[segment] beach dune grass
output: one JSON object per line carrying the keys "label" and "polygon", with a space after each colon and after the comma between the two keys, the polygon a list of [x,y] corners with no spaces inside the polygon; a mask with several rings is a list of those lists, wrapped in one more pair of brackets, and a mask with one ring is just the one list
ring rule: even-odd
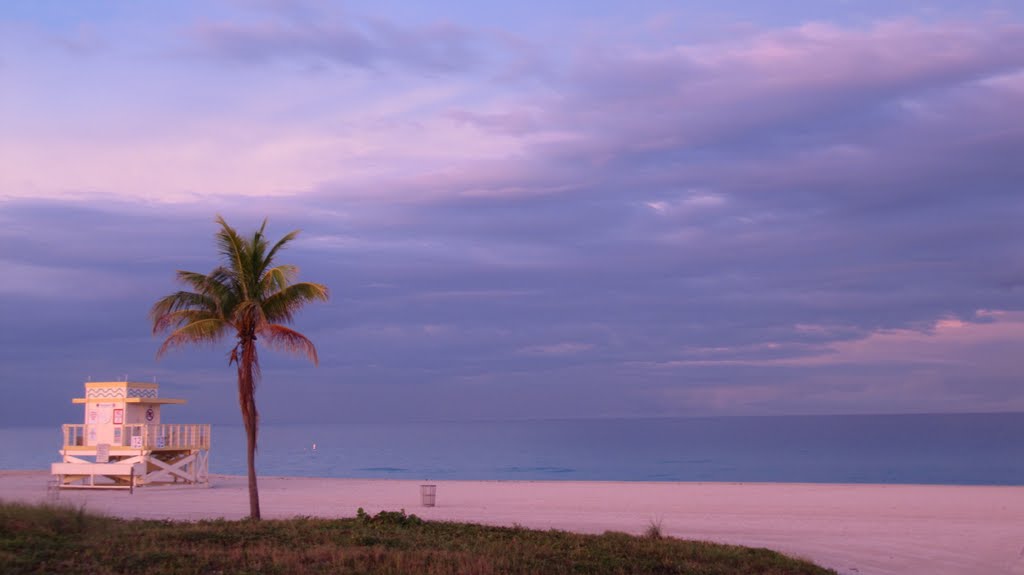
{"label": "beach dune grass", "polygon": [[592,535],[446,522],[427,522],[398,510],[348,519],[297,518],[292,520],[183,522],[127,520],[91,514],[77,507],[0,502],[0,560],[4,573],[239,573],[492,574],[649,573],[672,574],[826,574],[832,571],[767,550],[663,538],[638,537],[621,533]]}

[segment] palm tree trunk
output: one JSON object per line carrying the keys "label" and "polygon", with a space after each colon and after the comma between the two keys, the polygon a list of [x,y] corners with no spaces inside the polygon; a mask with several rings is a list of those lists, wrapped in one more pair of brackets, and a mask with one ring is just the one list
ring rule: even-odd
{"label": "palm tree trunk", "polygon": [[255,455],[257,443],[258,421],[258,414],[255,402],[255,386],[259,371],[258,362],[256,351],[255,337],[250,335],[241,342],[242,351],[241,356],[238,360],[238,377],[239,399],[246,433],[247,445],[247,459],[248,483],[250,506],[250,519],[257,520],[261,519],[255,463]]}
{"label": "palm tree trunk", "polygon": [[[257,520],[261,519],[256,471],[255,468],[255,459],[257,432],[257,427],[255,418],[250,422],[249,418],[246,418],[245,424],[247,439],[247,460],[248,484],[250,507],[250,519]],[[255,413],[255,405],[253,401],[250,408],[252,413]]]}

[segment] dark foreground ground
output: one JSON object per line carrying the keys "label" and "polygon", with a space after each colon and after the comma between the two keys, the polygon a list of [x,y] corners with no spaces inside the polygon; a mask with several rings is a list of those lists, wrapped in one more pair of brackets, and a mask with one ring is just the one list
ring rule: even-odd
{"label": "dark foreground ground", "polygon": [[767,550],[663,538],[653,523],[644,537],[611,532],[591,535],[436,521],[427,522],[403,512],[360,513],[356,518],[269,520],[258,522],[221,520],[193,522],[126,520],[91,514],[75,507],[0,502],[0,570],[4,573],[112,573],[225,574],[258,573],[304,574],[323,573],[394,574],[713,574],[717,575],[764,574],[826,574],[835,572]]}

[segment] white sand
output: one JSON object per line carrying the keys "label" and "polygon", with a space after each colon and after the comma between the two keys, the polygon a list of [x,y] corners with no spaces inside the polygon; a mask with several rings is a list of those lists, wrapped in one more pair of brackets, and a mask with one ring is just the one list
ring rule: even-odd
{"label": "white sand", "polygon": [[[264,518],[285,518],[295,516],[351,517],[359,506],[372,513],[403,508],[426,519],[451,520],[599,533],[608,530],[640,533],[653,522],[660,522],[664,533],[677,537],[771,548],[830,567],[844,574],[1024,574],[1024,487],[922,486],[808,484],[477,481],[437,481],[437,508],[420,507],[418,481],[264,477],[259,484]],[[132,495],[125,491],[61,490],[59,500],[116,516],[192,520],[204,518],[242,518],[249,512],[245,477],[213,476],[210,488],[185,486],[141,487]],[[39,502],[47,498],[47,473],[37,471],[0,471],[0,499]]]}

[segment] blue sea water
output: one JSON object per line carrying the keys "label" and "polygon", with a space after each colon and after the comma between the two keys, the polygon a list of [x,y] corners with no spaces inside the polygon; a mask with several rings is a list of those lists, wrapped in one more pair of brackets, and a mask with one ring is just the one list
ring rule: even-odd
{"label": "blue sea water", "polygon": [[[635,419],[592,419],[480,422],[341,423],[261,426],[257,471],[263,475],[424,479],[681,481],[1024,485],[1024,413],[992,414],[808,416]],[[0,469],[43,469],[58,458],[60,428],[0,428]],[[241,426],[214,425],[211,473],[245,474],[244,435]]]}

